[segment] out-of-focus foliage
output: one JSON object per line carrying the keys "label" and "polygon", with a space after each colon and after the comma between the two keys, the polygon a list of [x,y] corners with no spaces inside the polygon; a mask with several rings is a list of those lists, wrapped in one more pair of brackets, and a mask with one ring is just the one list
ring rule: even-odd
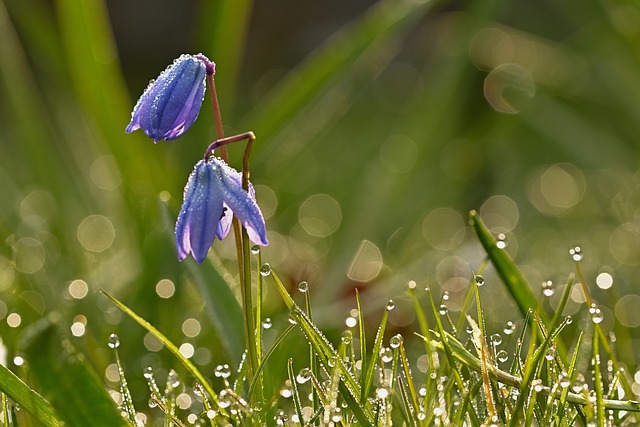
{"label": "out-of-focus foliage", "polygon": [[[316,303],[315,321],[336,328],[354,305],[352,288],[359,287],[367,310],[382,309],[388,298],[402,293],[408,279],[430,284],[432,291],[449,291],[449,310],[460,309],[469,278],[483,258],[467,226],[466,212],[477,208],[492,232],[505,234],[508,248],[536,293],[542,280],[562,283],[573,265],[567,249],[581,246],[585,277],[604,311],[606,332],[640,325],[637,291],[632,287],[640,258],[638,147],[640,83],[640,6],[626,1],[509,2],[505,1],[440,2],[401,0],[330,2],[288,7],[244,0],[185,2],[106,2],[99,0],[4,0],[0,2],[0,232],[0,333],[12,363],[21,331],[52,310],[59,312],[75,344],[113,387],[118,377],[106,341],[112,331],[121,335],[121,358],[131,368],[130,389],[140,399],[146,387],[139,373],[147,365],[168,371],[172,362],[154,338],[135,326],[97,292],[101,287],[115,294],[177,344],[193,349],[193,361],[207,373],[220,362],[237,362],[242,324],[227,282],[234,283],[232,239],[215,245],[215,271],[178,263],[171,232],[188,174],[216,133],[206,101],[198,121],[180,140],[155,145],[141,134],[124,135],[133,102],[152,78],[181,53],[203,53],[217,63],[217,81],[227,134],[253,130],[258,137],[251,162],[252,177],[267,223],[270,244],[262,256],[291,283],[308,280]],[[517,312],[505,299],[496,274],[489,270],[484,277],[495,292],[484,299],[487,321],[502,324]],[[638,336],[618,336],[622,361],[634,367]],[[414,321],[411,310],[398,309],[389,317],[390,327],[405,328]],[[286,317],[274,291],[267,290],[265,311],[275,319]],[[575,316],[583,296],[577,291],[565,308]],[[232,162],[240,162],[240,148],[230,147]],[[411,306],[409,298],[395,299],[399,308]]]}

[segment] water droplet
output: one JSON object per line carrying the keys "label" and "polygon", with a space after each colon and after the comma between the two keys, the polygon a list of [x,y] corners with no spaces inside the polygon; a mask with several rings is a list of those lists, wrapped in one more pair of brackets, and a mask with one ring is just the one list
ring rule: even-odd
{"label": "water droplet", "polygon": [[154,375],[153,372],[153,368],[150,366],[149,366],[145,368],[143,372],[143,376],[147,379],[152,379]]}
{"label": "water droplet", "polygon": [[180,379],[177,373],[173,370],[171,370],[168,375],[167,380],[167,384],[174,388],[174,389],[178,387],[180,384]]}
{"label": "water droplet", "polygon": [[552,281],[551,280],[547,280],[542,282],[542,292],[544,296],[548,297],[552,296],[555,292],[555,288]]}
{"label": "water droplet", "polygon": [[562,388],[566,388],[570,386],[570,379],[566,371],[563,371],[561,374],[559,381],[559,383]]}
{"label": "water droplet", "polygon": [[499,249],[503,249],[506,248],[507,244],[506,239],[506,235],[502,233],[498,234],[498,239],[496,243],[496,245]]}
{"label": "water droplet", "polygon": [[297,374],[296,380],[299,384],[303,384],[310,380],[311,376],[311,371],[309,368],[305,368],[303,369],[302,369],[298,375]]}
{"label": "water droplet", "polygon": [[467,325],[466,330],[467,334],[472,335],[474,333],[474,329],[471,325]]}
{"label": "water droplet", "polygon": [[594,303],[593,302],[589,308],[589,313],[592,319],[593,323],[597,324],[601,323],[604,319],[604,316],[600,308]]}
{"label": "water droplet", "polygon": [[442,296],[442,300],[444,301],[448,301],[450,299],[450,295],[448,291],[444,291]]}
{"label": "water droplet", "polygon": [[415,289],[417,285],[418,284],[414,281],[413,280],[409,281],[407,285],[409,289]]}
{"label": "water droplet", "polygon": [[154,408],[158,406],[158,403],[156,399],[152,397],[152,398],[149,399],[148,404],[149,408]]}
{"label": "water droplet", "polygon": [[581,248],[578,246],[575,247],[570,249],[569,252],[573,260],[577,262],[582,260],[583,258],[583,254]]}
{"label": "water droplet", "polygon": [[260,252],[260,247],[259,245],[255,245],[251,247],[251,253],[255,255],[258,255]]}
{"label": "water droplet", "polygon": [[555,348],[553,347],[549,347],[546,352],[545,355],[545,359],[548,359],[546,360],[551,361],[555,359],[557,353]]}
{"label": "water droplet", "polygon": [[343,344],[347,345],[351,343],[352,342],[353,334],[351,330],[345,330],[342,334],[341,340]]}
{"label": "water droplet", "polygon": [[293,325],[297,324],[297,320],[292,316],[294,315],[290,315],[288,318],[289,323]]}
{"label": "water droplet", "polygon": [[393,300],[389,300],[386,305],[386,310],[389,311],[393,310],[395,307],[395,302],[394,304]]}
{"label": "water droplet", "polygon": [[490,336],[490,339],[493,345],[495,346],[499,346],[503,341],[502,336],[499,334],[494,334]]}
{"label": "water droplet", "polygon": [[265,329],[270,329],[272,326],[272,320],[268,317],[262,321],[262,327]]}
{"label": "water droplet", "polygon": [[439,313],[442,315],[446,315],[448,313],[448,309],[446,305],[445,304],[441,304],[439,309]]}
{"label": "water droplet", "polygon": [[572,316],[566,316],[564,322],[568,325],[572,323],[573,321]]}
{"label": "water droplet", "polygon": [[308,282],[304,281],[301,281],[298,286],[298,290],[302,293],[306,293],[308,291],[309,287]]}
{"label": "water droplet", "polygon": [[483,286],[485,282],[485,280],[483,276],[479,275],[475,275],[474,278],[474,280],[477,286]]}
{"label": "water droplet", "polygon": [[403,342],[403,338],[402,335],[398,334],[390,338],[390,347],[394,349],[400,347],[400,346]]}
{"label": "water droplet", "polygon": [[391,349],[385,347],[380,350],[380,355],[382,362],[387,363],[391,362],[393,359],[393,353]]}
{"label": "water droplet", "polygon": [[376,396],[381,399],[385,399],[385,398],[389,397],[390,393],[390,389],[387,387],[378,387],[376,390]]}
{"label": "water droplet", "polygon": [[214,371],[214,375],[217,377],[226,379],[227,378],[231,375],[231,371],[229,365],[227,364],[220,364],[222,365],[217,365]]}
{"label": "water droplet", "polygon": [[516,328],[516,326],[514,322],[510,321],[508,321],[503,331],[506,335],[511,335],[515,332]]}
{"label": "water droplet", "polygon": [[271,268],[270,264],[266,263],[264,263],[260,268],[260,274],[265,277],[270,275],[271,273]]}
{"label": "water droplet", "polygon": [[120,341],[118,335],[114,333],[113,333],[109,336],[109,340],[108,343],[109,347],[114,349],[119,347],[120,343]]}
{"label": "water droplet", "polygon": [[509,357],[507,352],[505,350],[501,350],[497,353],[496,357],[498,361],[503,363],[507,361]]}

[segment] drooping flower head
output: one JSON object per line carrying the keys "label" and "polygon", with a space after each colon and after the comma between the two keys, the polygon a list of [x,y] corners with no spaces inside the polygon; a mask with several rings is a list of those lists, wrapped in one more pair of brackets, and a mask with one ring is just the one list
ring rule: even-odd
{"label": "drooping flower head", "polygon": [[125,130],[127,134],[141,128],[155,143],[162,139],[171,140],[178,138],[191,126],[198,116],[204,98],[206,74],[215,74],[215,65],[202,55],[191,55],[183,54],[160,74],[158,78],[149,84],[138,101],[132,113],[131,120]]}
{"label": "drooping flower head", "polygon": [[211,157],[197,163],[189,178],[184,191],[183,202],[177,221],[175,231],[178,257],[182,262],[190,253],[199,264],[203,261],[215,238],[222,239],[228,234],[231,224],[234,213],[246,229],[250,240],[259,245],[267,245],[265,221],[255,199],[255,191],[250,183],[248,192],[242,188],[242,178],[240,173],[226,164],[223,160],[215,157]]}

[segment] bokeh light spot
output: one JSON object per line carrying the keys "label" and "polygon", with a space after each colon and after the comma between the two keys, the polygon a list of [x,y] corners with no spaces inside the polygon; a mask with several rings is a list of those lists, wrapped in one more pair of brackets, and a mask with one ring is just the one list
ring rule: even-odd
{"label": "bokeh light spot", "polygon": [[189,359],[194,355],[195,349],[193,345],[189,343],[183,343],[179,348],[180,353],[186,358]]}
{"label": "bokeh light spot", "polygon": [[596,278],[596,283],[599,288],[604,289],[610,289],[613,283],[613,279],[612,275],[606,272],[601,272]]}
{"label": "bokeh light spot", "polygon": [[411,171],[415,165],[418,159],[418,150],[414,141],[409,137],[402,135],[393,135],[386,140],[380,147],[379,156],[381,162],[388,171],[395,173],[405,173]]}
{"label": "bokeh light spot", "polygon": [[13,266],[9,260],[4,257],[0,256],[0,292],[9,289],[13,283],[15,276],[15,272]]}
{"label": "bokeh light spot", "polygon": [[304,230],[310,235],[320,237],[325,237],[331,235],[338,229],[342,219],[342,215],[340,207],[337,201],[329,195],[323,194],[315,194],[306,199],[299,208],[299,221]]}
{"label": "bokeh light spot", "polygon": [[269,187],[265,185],[255,185],[254,187],[256,194],[256,199],[265,220],[273,216],[277,208],[278,202],[277,196],[273,190]]}
{"label": "bokeh light spot", "polygon": [[201,326],[198,320],[193,318],[189,318],[184,321],[182,325],[182,330],[184,334],[188,337],[195,337],[200,334],[201,330]]}
{"label": "bokeh light spot", "polygon": [[122,179],[121,175],[119,171],[114,157],[110,155],[104,155],[97,158],[92,164],[90,171],[91,180],[95,184],[97,188],[109,191],[117,189],[121,185]]}
{"label": "bokeh light spot", "polygon": [[632,295],[625,295],[618,300],[615,305],[615,315],[619,322],[626,326],[634,328],[640,326],[640,310],[637,309],[640,307],[640,296],[631,294]]}
{"label": "bokeh light spot", "polygon": [[367,240],[363,240],[360,245],[351,263],[347,273],[348,277],[352,280],[360,282],[368,282],[376,278],[382,269],[383,263],[382,255],[380,249],[374,244]]}
{"label": "bokeh light spot", "polygon": [[21,316],[17,313],[11,313],[7,316],[6,320],[8,325],[13,328],[17,328],[21,324],[22,320]]}
{"label": "bokeh light spot", "polygon": [[513,230],[517,224],[519,219],[519,211],[515,202],[509,197],[502,195],[497,195],[491,197],[485,201],[480,210],[480,215],[487,226],[493,233],[507,233]]}
{"label": "bokeh light spot", "polygon": [[175,285],[171,280],[167,279],[161,279],[156,285],[155,290],[158,296],[165,299],[171,298],[175,292]]}
{"label": "bokeh light spot", "polygon": [[571,211],[583,197],[586,187],[585,179],[583,173],[573,165],[564,163],[553,165],[537,173],[532,180],[528,188],[528,197],[530,201],[538,211],[545,215],[559,217],[564,215]]}
{"label": "bokeh light spot", "polygon": [[422,232],[425,239],[432,247],[442,250],[450,250],[458,246],[463,241],[465,230],[465,225],[461,215],[456,211],[450,208],[435,208],[427,215],[423,221]]}
{"label": "bokeh light spot", "polygon": [[512,63],[506,63],[496,67],[486,76],[484,84],[484,94],[487,101],[496,111],[509,114],[515,114],[519,112],[521,108],[520,106],[526,98],[532,98],[535,94],[535,85],[532,77],[529,71],[520,65]]}
{"label": "bokeh light spot", "polygon": [[15,243],[14,250],[14,264],[16,269],[20,272],[30,274],[39,271],[44,265],[46,256],[44,247],[38,240],[29,237],[27,238],[22,238]]}
{"label": "bokeh light spot", "polygon": [[150,351],[155,352],[160,351],[163,347],[164,346],[162,342],[154,335],[150,332],[144,336],[143,341],[144,346]]}
{"label": "bokeh light spot", "polygon": [[72,281],[69,285],[68,290],[70,295],[75,299],[82,299],[86,297],[88,293],[88,287],[87,283],[83,280],[78,279]]}
{"label": "bokeh light spot", "polygon": [[92,252],[102,252],[109,248],[113,243],[115,236],[115,231],[111,220],[102,215],[90,215],[83,220],[78,227],[77,232],[78,239],[85,249]]}

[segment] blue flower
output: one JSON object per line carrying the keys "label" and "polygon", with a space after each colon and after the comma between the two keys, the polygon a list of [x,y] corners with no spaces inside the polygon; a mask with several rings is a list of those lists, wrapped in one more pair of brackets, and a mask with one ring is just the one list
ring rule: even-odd
{"label": "blue flower", "polygon": [[171,140],[178,138],[191,126],[198,116],[204,98],[206,74],[214,74],[215,65],[202,55],[186,55],[181,56],[162,72],[158,78],[150,83],[138,101],[132,113],[131,120],[125,130],[127,134],[141,128],[155,143],[162,139]]}
{"label": "blue flower", "polygon": [[265,221],[255,199],[255,191],[250,184],[248,192],[243,189],[241,174],[227,165],[222,159],[212,157],[206,160],[199,161],[196,165],[190,176],[184,191],[183,202],[176,224],[175,232],[178,257],[181,262],[191,253],[197,262],[201,263],[204,259],[215,238],[222,239],[228,234],[234,213],[246,229],[250,240],[259,245],[267,245]]}

